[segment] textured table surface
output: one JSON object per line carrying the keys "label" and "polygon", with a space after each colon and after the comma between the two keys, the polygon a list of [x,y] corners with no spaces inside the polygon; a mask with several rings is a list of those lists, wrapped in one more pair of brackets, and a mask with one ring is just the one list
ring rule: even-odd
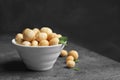
{"label": "textured table surface", "polygon": [[68,45],[64,48],[68,50],[75,49],[79,52],[79,61],[80,62],[76,63],[76,67],[80,69],[79,71],[76,71],[72,69],[67,69],[65,65],[65,58],[61,57],[59,57],[53,68],[50,70],[42,72],[39,72],[28,70],[22,61],[21,61],[19,56],[16,50],[12,44],[11,45],[11,40],[13,37],[14,36],[6,35],[0,35],[0,80],[120,80],[120,63],[105,57],[93,51],[87,50],[89,49],[84,48],[77,44],[70,42],[69,41]]}

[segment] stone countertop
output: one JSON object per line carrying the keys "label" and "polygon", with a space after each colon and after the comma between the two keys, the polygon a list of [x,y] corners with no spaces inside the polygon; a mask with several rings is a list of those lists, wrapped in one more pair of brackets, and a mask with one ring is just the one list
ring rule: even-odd
{"label": "stone countertop", "polygon": [[69,51],[69,50],[74,49],[78,51],[79,53],[79,61],[80,62],[76,63],[76,67],[80,69],[80,70],[77,71],[73,69],[70,69],[66,68],[65,61],[65,57],[59,57],[55,64],[53,68],[47,71],[43,71],[43,72],[28,70],[24,64],[21,60],[16,50],[12,44],[11,45],[11,40],[13,37],[14,36],[6,35],[0,35],[0,80],[120,80],[120,63],[103,56],[93,51],[87,49],[79,45],[72,42],[69,42],[65,49]]}

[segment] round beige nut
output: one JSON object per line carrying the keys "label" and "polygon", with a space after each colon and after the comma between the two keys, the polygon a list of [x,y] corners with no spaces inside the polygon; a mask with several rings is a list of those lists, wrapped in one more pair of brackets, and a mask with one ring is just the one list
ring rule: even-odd
{"label": "round beige nut", "polygon": [[41,40],[39,44],[39,46],[49,46],[49,42],[46,40]]}
{"label": "round beige nut", "polygon": [[70,60],[74,61],[74,57],[72,56],[67,56],[66,61],[66,63],[69,59]]}
{"label": "round beige nut", "polygon": [[38,46],[38,41],[34,40],[31,42],[31,46]]}
{"label": "round beige nut", "polygon": [[43,27],[39,30],[42,32],[44,32],[48,34],[52,33],[52,29],[48,27]]}
{"label": "round beige nut", "polygon": [[48,38],[46,39],[51,40],[53,38],[57,37],[57,34],[55,33],[50,33],[49,35],[48,33]]}
{"label": "round beige nut", "polygon": [[22,33],[18,33],[15,37],[16,42],[20,44],[22,43],[23,39],[23,34]]}
{"label": "round beige nut", "polygon": [[61,34],[57,34],[57,38],[59,38],[63,36]]}
{"label": "round beige nut", "polygon": [[22,45],[27,46],[31,46],[31,43],[28,41],[24,41],[23,40]]}
{"label": "round beige nut", "polygon": [[67,55],[72,56],[73,56],[75,60],[77,60],[79,56],[77,51],[76,50],[72,50],[68,52],[70,53]]}
{"label": "round beige nut", "polygon": [[35,34],[35,35],[39,32],[41,31],[37,28],[34,28],[33,30]]}
{"label": "round beige nut", "polygon": [[22,33],[22,35],[25,31],[30,30],[32,29],[29,28],[27,28],[23,30]]}
{"label": "round beige nut", "polygon": [[67,50],[61,50],[61,52],[60,56],[65,57],[69,54],[68,53]]}
{"label": "round beige nut", "polygon": [[55,37],[56,38],[52,38],[49,42],[49,45],[58,45],[59,43],[59,39]]}
{"label": "round beige nut", "polygon": [[38,34],[37,32],[36,39],[36,40],[41,41],[42,40],[46,40],[47,38],[47,33],[43,32],[39,32]]}
{"label": "round beige nut", "polygon": [[69,68],[71,68],[75,67],[75,62],[71,60],[69,60],[66,62],[66,66]]}
{"label": "round beige nut", "polygon": [[23,33],[23,39],[27,41],[31,41],[35,39],[35,35],[34,31],[29,29],[25,29]]}

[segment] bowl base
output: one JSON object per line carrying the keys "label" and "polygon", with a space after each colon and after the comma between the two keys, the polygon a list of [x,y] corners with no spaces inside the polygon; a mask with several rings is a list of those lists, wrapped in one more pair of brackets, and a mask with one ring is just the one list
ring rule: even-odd
{"label": "bowl base", "polygon": [[45,68],[35,67],[27,66],[28,69],[35,71],[45,71],[49,70],[53,68],[53,66],[43,67]]}

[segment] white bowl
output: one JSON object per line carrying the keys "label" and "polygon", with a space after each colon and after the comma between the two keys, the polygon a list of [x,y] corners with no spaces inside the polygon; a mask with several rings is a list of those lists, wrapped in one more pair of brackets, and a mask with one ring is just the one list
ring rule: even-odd
{"label": "white bowl", "polygon": [[15,42],[15,39],[12,39],[12,42],[16,48],[21,58],[25,64],[29,69],[40,71],[48,70],[52,68],[53,68],[54,65],[57,59],[60,54],[61,50],[63,49],[65,45],[61,44],[50,46],[39,46],[35,47],[31,46],[26,46],[18,44]]}

